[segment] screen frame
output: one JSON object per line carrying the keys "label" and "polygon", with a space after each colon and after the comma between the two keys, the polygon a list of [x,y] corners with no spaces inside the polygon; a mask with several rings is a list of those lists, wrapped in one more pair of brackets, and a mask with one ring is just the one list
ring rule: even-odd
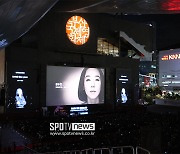
{"label": "screen frame", "polygon": [[[50,64],[46,65],[46,74],[45,89],[45,106],[49,107],[54,106],[81,106],[88,105],[86,106],[93,105],[91,106],[96,105],[104,105],[106,102],[106,95],[105,97],[106,89],[106,68],[97,66],[80,66],[64,65],[53,65],[51,64],[49,65]],[[47,84],[48,80],[47,82],[48,75],[47,72],[48,74],[47,70],[49,66],[51,67],[55,67],[70,68],[80,68],[84,69],[93,68],[101,69],[103,70],[102,72],[104,77],[103,81],[104,79],[103,85],[104,83],[103,88],[104,88],[103,91],[103,103],[91,104],[86,103],[88,104],[62,104],[56,105],[58,104],[54,105],[48,105],[47,100]]]}
{"label": "screen frame", "polygon": [[[115,88],[116,90],[115,101],[116,99],[115,104],[125,105],[126,104],[131,104],[132,102],[132,97],[133,97],[131,93],[130,93],[132,90],[131,91],[132,87],[132,76],[131,78],[132,74],[132,70],[128,68],[116,68],[115,77],[116,83]],[[118,91],[118,85],[121,83],[118,83],[118,78],[119,80],[118,74],[121,74],[121,72],[126,72],[124,73],[130,75],[128,76],[128,80],[126,84],[125,82],[126,86],[122,86],[122,88],[125,88],[127,85],[126,93],[127,101],[125,103],[119,102],[118,101],[119,96],[118,98],[119,94],[120,96],[120,88]]]}
{"label": "screen frame", "polygon": [[[158,78],[158,84],[159,86],[167,89],[175,87],[180,88],[180,87],[180,83],[178,83],[179,85],[171,84],[163,84],[163,81],[169,81],[167,80],[169,79],[164,80],[166,79],[163,80],[162,78],[163,73],[162,71],[163,61],[164,61],[164,64],[167,60],[167,66],[169,61],[170,64],[170,62],[174,62],[172,61],[176,62],[174,60],[178,60],[176,59],[172,60],[174,61],[167,59],[163,60],[162,59],[162,57],[163,59],[165,55],[169,55],[180,54],[180,49],[174,49],[172,50],[165,50],[159,51],[159,55],[158,62],[159,66],[158,64],[159,68],[158,66],[158,75],[159,73]],[[166,71],[167,75],[172,75],[167,71],[170,71],[170,69]],[[180,60],[178,57],[179,62],[180,64]],[[179,72],[180,74],[180,71]],[[170,79],[169,80],[170,82]]]}

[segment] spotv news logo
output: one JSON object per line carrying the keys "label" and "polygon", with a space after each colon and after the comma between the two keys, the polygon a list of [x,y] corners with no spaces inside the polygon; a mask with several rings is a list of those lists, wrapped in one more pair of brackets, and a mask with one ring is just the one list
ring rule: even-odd
{"label": "spotv news logo", "polygon": [[95,131],[95,123],[50,123],[50,131]]}

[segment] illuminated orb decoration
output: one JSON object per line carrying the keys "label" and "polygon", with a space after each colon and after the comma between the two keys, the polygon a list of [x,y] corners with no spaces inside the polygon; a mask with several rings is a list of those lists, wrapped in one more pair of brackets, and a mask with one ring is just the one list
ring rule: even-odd
{"label": "illuminated orb decoration", "polygon": [[88,41],[90,33],[90,29],[88,24],[85,19],[80,16],[73,16],[67,21],[66,26],[66,32],[68,37],[71,42],[77,45],[82,45],[86,43]]}

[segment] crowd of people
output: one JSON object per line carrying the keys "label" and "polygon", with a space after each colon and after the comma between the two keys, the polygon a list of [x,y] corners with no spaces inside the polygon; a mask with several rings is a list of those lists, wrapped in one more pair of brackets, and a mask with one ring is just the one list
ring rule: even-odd
{"label": "crowd of people", "polygon": [[[155,113],[149,112],[144,108],[132,108],[111,113],[93,114],[81,116],[69,117],[64,117],[59,116],[53,117],[43,117],[35,118],[31,119],[17,120],[13,122],[13,127],[19,132],[31,139],[32,143],[32,149],[39,152],[49,152],[69,150],[80,150],[90,148],[98,148],[120,146],[140,146],[150,150],[150,151],[154,150],[158,152],[165,152],[169,153],[176,154],[180,152],[178,141],[180,128],[179,127],[180,119],[179,114],[165,113]],[[49,124],[53,122],[62,123],[87,123],[95,123],[95,134],[86,136],[81,135],[73,136],[72,135],[68,136],[58,135],[54,136],[50,135],[50,129]]]}

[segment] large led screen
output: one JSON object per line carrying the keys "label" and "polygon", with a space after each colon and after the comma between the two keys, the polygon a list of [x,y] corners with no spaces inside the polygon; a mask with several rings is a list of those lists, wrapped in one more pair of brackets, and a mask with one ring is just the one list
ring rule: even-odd
{"label": "large led screen", "polygon": [[175,49],[177,50],[173,50],[163,51],[159,52],[159,84],[160,86],[169,87],[167,86],[174,87],[179,87],[180,85],[180,49]]}
{"label": "large led screen", "polygon": [[47,66],[47,70],[46,89],[46,105],[48,106],[69,105],[77,105],[82,104],[80,105],[89,104],[100,104],[104,103],[104,69],[100,68],[91,68],[75,67],[53,66]]}
{"label": "large led screen", "polygon": [[15,111],[26,110],[26,111],[37,108],[38,104],[37,102],[38,92],[37,78],[37,74],[36,70],[31,69],[27,68],[13,68],[11,67],[13,66],[9,67],[7,83],[6,89],[7,89],[6,101],[6,105],[7,111]]}
{"label": "large led screen", "polygon": [[130,94],[131,88],[131,71],[127,69],[117,69],[116,72],[116,99],[117,103],[120,103],[125,104],[131,101],[131,92]]}

